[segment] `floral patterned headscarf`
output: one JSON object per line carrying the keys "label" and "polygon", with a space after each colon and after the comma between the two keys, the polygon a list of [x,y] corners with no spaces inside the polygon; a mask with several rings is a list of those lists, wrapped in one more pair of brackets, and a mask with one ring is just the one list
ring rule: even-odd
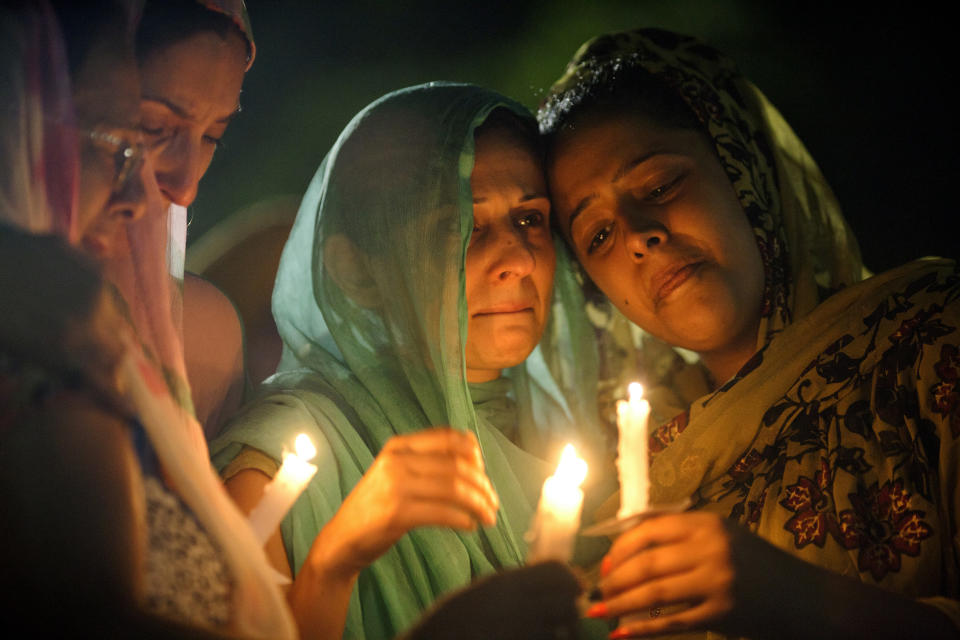
{"label": "floral patterned headscarf", "polygon": [[765,270],[765,286],[758,346],[762,346],[794,319],[808,313],[820,300],[824,291],[832,291],[860,280],[864,273],[857,244],[826,181],[798,138],[760,91],[741,75],[732,60],[695,38],[657,29],[640,29],[598,36],[581,46],[562,76],[553,86],[540,111],[541,129],[551,130],[558,126],[555,113],[562,110],[564,102],[595,75],[637,66],[677,91],[709,135],[755,234]]}
{"label": "floral patterned headscarf", "polygon": [[960,628],[960,572],[957,533],[960,527],[960,275],[954,262],[926,258],[865,280],[857,246],[820,171],[795,134],[765,97],[722,54],[692,38],[650,28],[601,36],[583,45],[541,109],[541,127],[551,131],[579,87],[628,67],[638,67],[675,89],[708,133],[754,232],[764,264],[766,283],[757,351],[733,378],[714,390],[685,399],[680,413],[654,430],[651,439],[651,502],[667,504],[691,497],[695,509],[717,513],[811,564],[938,606]]}

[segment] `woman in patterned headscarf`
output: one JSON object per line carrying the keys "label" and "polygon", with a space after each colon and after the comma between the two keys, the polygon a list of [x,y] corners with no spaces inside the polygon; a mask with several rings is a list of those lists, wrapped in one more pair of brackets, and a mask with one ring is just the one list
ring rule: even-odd
{"label": "woman in patterned headscarf", "polygon": [[[765,97],[720,53],[694,39],[659,30],[638,30],[599,37],[583,45],[540,109],[541,128],[549,138],[548,174],[559,228],[590,279],[608,298],[600,334],[612,354],[633,365],[635,353],[651,387],[674,385],[673,394],[653,394],[665,422],[651,435],[651,502],[693,501],[695,512],[651,519],[620,537],[605,560],[600,585],[604,598],[590,613],[600,618],[641,611],[623,622],[613,637],[698,629],[781,637],[937,637],[960,629],[960,575],[957,564],[960,431],[960,279],[952,261],[922,260],[870,279],[860,263],[858,248],[821,173],[796,136]],[[690,368],[680,359],[665,362],[663,343],[697,353],[701,394],[690,390]],[[645,334],[634,350],[629,336]],[[686,409],[670,419],[669,406]]]}

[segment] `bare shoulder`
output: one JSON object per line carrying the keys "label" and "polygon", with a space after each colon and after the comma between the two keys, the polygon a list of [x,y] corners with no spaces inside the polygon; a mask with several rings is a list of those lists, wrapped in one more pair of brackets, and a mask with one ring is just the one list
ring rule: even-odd
{"label": "bare shoulder", "polygon": [[267,474],[258,469],[248,468],[237,473],[224,482],[224,486],[242,512],[249,514],[261,499],[265,488],[271,479]]}
{"label": "bare shoulder", "polygon": [[212,283],[196,274],[186,273],[184,279],[184,332],[228,334],[235,339],[239,348],[242,338],[242,327],[239,315],[234,305],[227,295]]}
{"label": "bare shoulder", "polygon": [[213,284],[194,274],[187,273],[184,280],[183,326],[185,361],[197,417],[209,438],[216,434],[224,420],[240,407],[246,383],[245,372],[243,330],[238,312],[228,297]]}

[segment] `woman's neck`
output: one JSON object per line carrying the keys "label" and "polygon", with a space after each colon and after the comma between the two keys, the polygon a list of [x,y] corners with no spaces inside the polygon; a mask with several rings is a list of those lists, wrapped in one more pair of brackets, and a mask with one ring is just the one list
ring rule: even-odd
{"label": "woman's neck", "polygon": [[499,369],[492,370],[482,369],[473,369],[467,368],[465,372],[467,382],[472,384],[490,382],[497,379],[501,376],[501,370]]}
{"label": "woman's neck", "polygon": [[715,388],[721,385],[733,377],[750,359],[757,352],[756,330],[745,335],[742,339],[723,349],[709,352],[699,352],[698,354],[709,373],[711,386]]}

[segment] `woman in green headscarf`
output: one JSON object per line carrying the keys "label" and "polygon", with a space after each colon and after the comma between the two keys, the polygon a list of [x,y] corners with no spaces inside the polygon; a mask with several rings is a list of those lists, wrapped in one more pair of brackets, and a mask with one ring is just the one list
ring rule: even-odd
{"label": "woman in green headscarf", "polygon": [[[701,392],[673,394],[676,411],[651,437],[651,502],[670,503],[692,498],[695,512],[649,519],[617,539],[603,564],[602,601],[589,614],[600,618],[630,614],[612,638],[708,629],[753,637],[955,637],[960,626],[960,568],[957,563],[960,487],[960,279],[954,262],[927,258],[871,278],[861,265],[858,247],[820,170],[780,114],[725,56],[695,39],[652,28],[599,36],[580,49],[540,111],[541,128],[549,137],[548,173],[558,226],[590,278],[628,320],[649,334],[636,353],[646,356],[654,338],[697,353],[702,365]],[[644,371],[652,385],[693,380],[679,361]]]}
{"label": "woman in green headscarf", "polygon": [[[573,340],[588,328],[571,309],[583,303],[561,255],[554,286],[555,249],[549,231],[549,212],[533,120],[521,106],[497,94],[469,85],[432,83],[392,93],[371,104],[353,119],[324,160],[305,196],[280,264],[272,305],[285,348],[278,374],[267,383],[267,395],[241,413],[212,445],[215,460],[242,506],[251,507],[297,433],[306,432],[318,446],[318,472],[281,526],[282,540],[270,541],[281,570],[291,565],[297,577],[289,594],[303,634],[383,638],[407,628],[436,597],[485,573],[524,562],[524,539],[543,480],[566,441],[574,441],[584,454],[599,452],[591,378],[596,372],[590,340]],[[549,366],[534,350],[541,338],[551,345]]]}

